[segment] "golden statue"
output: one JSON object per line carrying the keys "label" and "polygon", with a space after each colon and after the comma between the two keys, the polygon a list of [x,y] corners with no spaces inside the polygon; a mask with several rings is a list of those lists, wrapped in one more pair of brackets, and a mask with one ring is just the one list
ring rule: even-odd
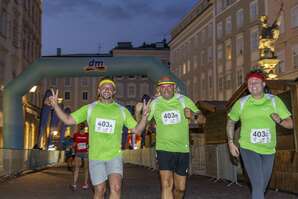
{"label": "golden statue", "polygon": [[281,18],[281,14],[283,10],[283,2],[276,18],[272,24],[270,25],[268,21],[268,16],[264,15],[260,17],[260,25],[259,48],[259,52],[260,58],[258,63],[268,75],[269,79],[273,79],[276,78],[275,70],[276,66],[279,62],[275,54],[275,43],[278,39],[280,35],[280,30]]}

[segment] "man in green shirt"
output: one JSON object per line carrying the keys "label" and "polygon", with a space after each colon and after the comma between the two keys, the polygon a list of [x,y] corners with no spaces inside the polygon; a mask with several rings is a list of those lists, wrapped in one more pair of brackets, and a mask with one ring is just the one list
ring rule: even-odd
{"label": "man in green shirt", "polygon": [[[228,115],[227,130],[228,144],[231,155],[238,158],[240,153],[242,158],[252,186],[252,199],[263,199],[272,171],[273,166],[276,142],[276,123],[286,128],[293,128],[293,122],[289,111],[279,97],[269,94],[264,94],[265,82],[265,75],[260,71],[253,71],[247,74],[247,85],[250,95],[240,98],[233,106]],[[240,151],[234,143],[234,135],[235,123],[240,120],[241,122],[240,141],[239,139],[240,147]]]}
{"label": "man in green shirt", "polygon": [[69,115],[63,112],[57,103],[58,95],[58,89],[55,93],[52,89],[53,95],[50,99],[51,104],[59,117],[66,125],[74,125],[86,121],[88,122],[89,130],[89,166],[91,181],[94,187],[94,199],[102,199],[106,190],[106,180],[109,179],[110,191],[110,198],[120,198],[121,190],[121,185],[123,173],[123,168],[121,146],[121,137],[123,125],[132,130],[132,132],[141,133],[146,125],[148,105],[144,102],[143,107],[143,113],[142,118],[138,125],[128,110],[114,101],[114,97],[116,93],[116,85],[112,79],[104,78],[98,83],[98,93],[99,99],[92,103],[84,106]]}
{"label": "man in green shirt", "polygon": [[156,147],[157,157],[160,173],[162,190],[161,195],[161,199],[170,199],[174,198],[177,199],[183,198],[186,187],[186,178],[188,173],[189,165],[189,120],[192,116],[192,112],[199,116],[200,122],[203,118],[198,109],[191,99],[183,95],[177,94],[175,93],[176,85],[169,76],[163,76],[158,83],[160,94],[160,96],[153,100],[150,106],[150,112],[148,118],[149,121],[154,118],[156,125]]}

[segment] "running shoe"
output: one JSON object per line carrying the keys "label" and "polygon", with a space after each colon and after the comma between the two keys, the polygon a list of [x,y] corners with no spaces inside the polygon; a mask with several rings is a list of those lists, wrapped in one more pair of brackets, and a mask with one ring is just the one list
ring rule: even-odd
{"label": "running shoe", "polygon": [[86,189],[85,190],[89,188],[89,186],[90,185],[86,184],[82,186],[82,189]]}

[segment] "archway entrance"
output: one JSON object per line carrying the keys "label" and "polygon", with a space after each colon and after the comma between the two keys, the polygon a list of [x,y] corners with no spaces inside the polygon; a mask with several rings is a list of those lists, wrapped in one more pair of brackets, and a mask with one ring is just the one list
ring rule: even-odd
{"label": "archway entrance", "polygon": [[168,75],[173,78],[182,93],[185,93],[185,86],[182,81],[177,78],[170,70],[167,65],[163,64],[157,57],[137,57],[133,56],[103,57],[83,57],[60,56],[56,57],[43,57],[37,60],[32,64],[18,77],[7,84],[4,91],[4,102],[3,106],[4,124],[4,147],[7,148],[23,149],[24,131],[24,122],[22,104],[22,98],[32,86],[37,84],[41,80],[46,77],[69,77],[96,76],[116,76],[121,75],[125,76],[132,75],[146,75],[151,80],[155,82],[163,75]]}

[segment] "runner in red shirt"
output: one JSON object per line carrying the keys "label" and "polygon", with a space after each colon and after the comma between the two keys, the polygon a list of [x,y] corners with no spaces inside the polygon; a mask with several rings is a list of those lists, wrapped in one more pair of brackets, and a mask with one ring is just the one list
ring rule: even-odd
{"label": "runner in red shirt", "polygon": [[81,187],[84,189],[88,189],[88,175],[89,177],[88,170],[88,134],[86,130],[86,127],[84,123],[78,124],[79,132],[75,133],[73,136],[74,145],[73,146],[75,150],[75,159],[74,161],[75,165],[73,182],[72,189],[75,190],[77,189],[77,184],[79,172],[79,169],[81,165],[81,162],[83,159],[84,163],[84,177],[85,175],[84,181],[84,185]]}

